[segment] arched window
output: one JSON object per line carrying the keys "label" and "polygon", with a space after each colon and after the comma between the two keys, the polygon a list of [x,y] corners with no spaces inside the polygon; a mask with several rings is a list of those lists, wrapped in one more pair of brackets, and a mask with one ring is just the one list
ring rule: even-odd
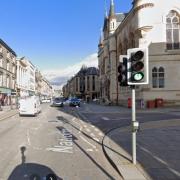
{"label": "arched window", "polygon": [[180,49],[180,19],[179,14],[175,11],[170,11],[170,12],[166,17],[166,35],[167,45],[167,49],[171,50],[172,49]]}
{"label": "arched window", "polygon": [[164,69],[165,68],[161,67],[159,69],[159,88],[164,88]]}
{"label": "arched window", "polygon": [[152,87],[155,88],[164,88],[165,84],[165,79],[164,81],[165,73],[164,69],[165,68],[161,67],[159,69],[155,67],[152,69]]}

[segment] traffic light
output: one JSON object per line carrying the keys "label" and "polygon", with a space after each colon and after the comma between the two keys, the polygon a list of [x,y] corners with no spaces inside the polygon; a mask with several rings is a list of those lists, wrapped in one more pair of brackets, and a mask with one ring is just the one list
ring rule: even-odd
{"label": "traffic light", "polygon": [[122,86],[128,86],[127,81],[127,62],[128,60],[126,55],[120,55],[119,59],[118,74],[119,72],[118,77],[118,81],[121,87]]}
{"label": "traffic light", "polygon": [[149,66],[148,53],[148,49],[146,48],[134,48],[132,49],[128,49],[127,53],[128,55],[128,73],[127,77],[128,81],[128,85],[139,85],[148,84],[149,82]]}

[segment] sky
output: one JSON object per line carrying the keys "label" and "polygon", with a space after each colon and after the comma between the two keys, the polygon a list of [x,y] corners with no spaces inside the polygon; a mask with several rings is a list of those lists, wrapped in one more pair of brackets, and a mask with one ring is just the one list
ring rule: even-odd
{"label": "sky", "polygon": [[[40,70],[57,69],[62,69],[79,62],[84,58],[96,52],[101,28],[103,24],[104,12],[104,0],[1,0],[1,14],[0,37],[2,39],[16,52],[18,56],[25,56],[35,64]],[[131,0],[114,0],[116,9],[116,12],[127,12],[131,7]],[[110,0],[107,0],[107,6],[109,7]]]}

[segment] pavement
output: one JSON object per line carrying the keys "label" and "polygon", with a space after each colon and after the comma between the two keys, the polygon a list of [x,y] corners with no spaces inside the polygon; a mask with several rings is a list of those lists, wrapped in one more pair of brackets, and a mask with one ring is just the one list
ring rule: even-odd
{"label": "pavement", "polygon": [[0,111],[0,121],[4,120],[13,116],[19,113],[18,112],[18,111],[15,106],[12,106],[12,110],[10,106],[2,106],[2,111]]}

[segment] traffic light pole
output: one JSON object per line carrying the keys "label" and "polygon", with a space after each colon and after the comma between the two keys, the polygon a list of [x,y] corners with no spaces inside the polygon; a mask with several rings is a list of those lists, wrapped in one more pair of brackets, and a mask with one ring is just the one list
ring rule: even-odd
{"label": "traffic light pole", "polygon": [[136,132],[137,132],[134,128],[134,124],[136,121],[136,109],[135,94],[135,86],[133,86],[135,85],[131,86],[132,92],[132,160],[133,164],[136,164]]}

